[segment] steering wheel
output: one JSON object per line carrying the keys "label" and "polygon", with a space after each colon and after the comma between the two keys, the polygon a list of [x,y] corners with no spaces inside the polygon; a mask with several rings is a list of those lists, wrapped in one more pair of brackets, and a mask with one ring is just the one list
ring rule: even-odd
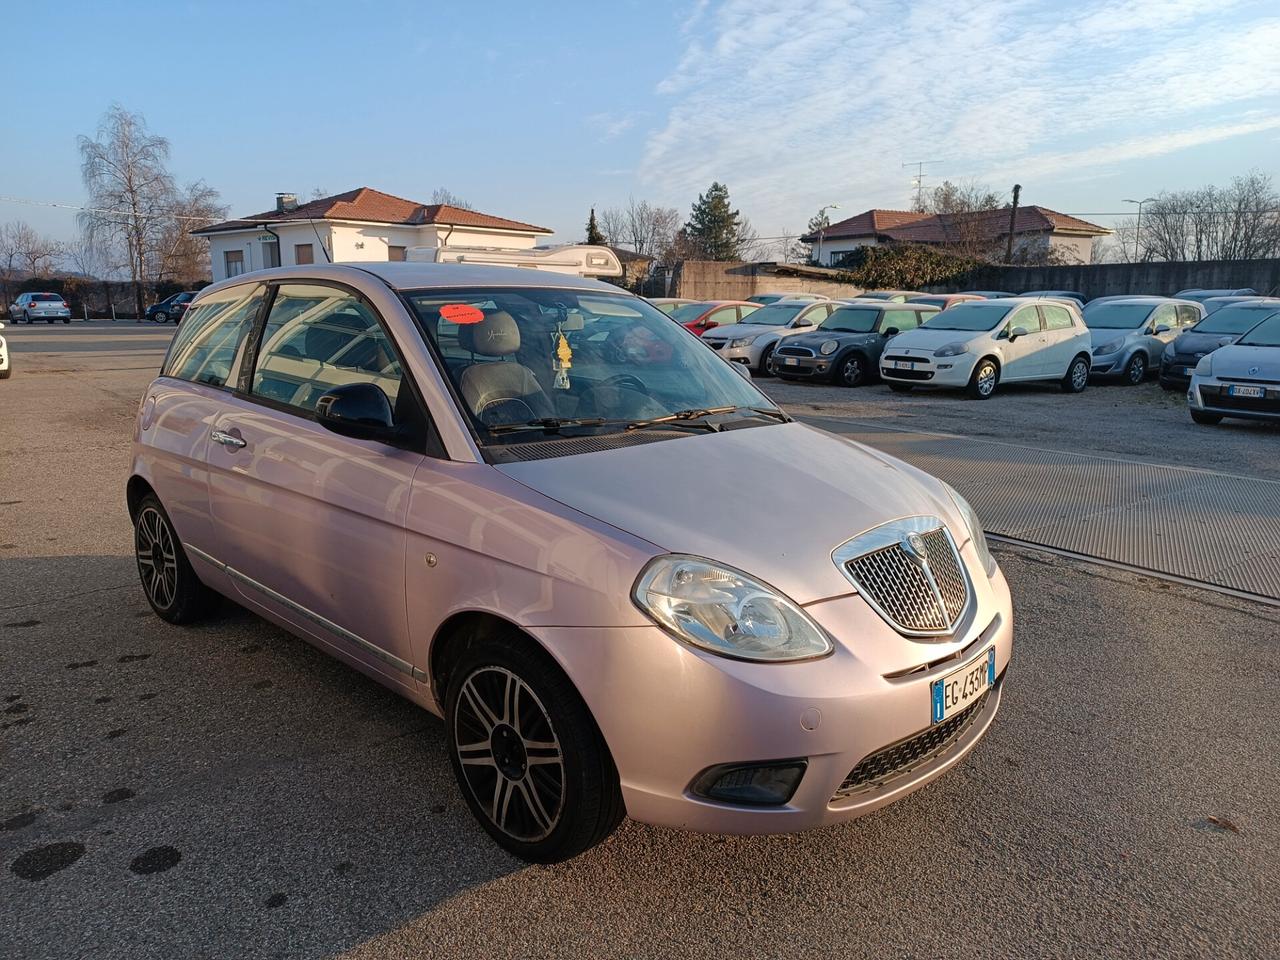
{"label": "steering wheel", "polygon": [[635,391],[649,397],[650,393],[645,384],[636,376],[629,374],[618,374],[609,377],[593,386],[590,391],[610,387],[624,387]]}
{"label": "steering wheel", "polygon": [[[613,391],[615,396],[612,402],[606,401],[606,406],[611,408],[607,415],[625,418],[640,418],[663,415],[667,412],[665,407],[653,400],[643,382],[632,374],[616,374],[592,386],[584,394],[580,401],[580,408],[592,415],[605,415],[598,401],[601,391]],[[626,406],[626,410],[612,409],[619,406]],[[627,393],[631,402],[625,402]]]}

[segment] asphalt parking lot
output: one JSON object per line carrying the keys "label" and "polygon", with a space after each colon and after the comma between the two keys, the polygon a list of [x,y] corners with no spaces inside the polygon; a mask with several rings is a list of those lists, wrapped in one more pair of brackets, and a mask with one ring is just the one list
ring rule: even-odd
{"label": "asphalt parking lot", "polygon": [[[789,957],[1272,957],[1280,955],[1280,764],[1274,686],[1280,663],[1277,607],[1139,573],[1137,563],[1104,566],[1025,545],[996,544],[1018,611],[1016,654],[1001,713],[987,738],[957,770],[897,804],[857,822],[797,836],[731,838],[666,831],[628,822],[607,843],[564,865],[531,868],[502,854],[471,819],[452,781],[440,722],[300,641],[230,605],[211,622],[179,630],[152,616],[137,582],[122,491],[134,410],[173,330],[145,324],[5,329],[14,355],[14,376],[0,387],[0,954],[9,957],[702,957],[714,955]],[[938,436],[981,445],[985,462],[1023,464],[1030,449],[1052,466],[1061,453],[1145,467],[1193,468],[1267,491],[1280,480],[1280,430],[1268,425],[1192,426],[1180,399],[1155,387],[1094,386],[1079,397],[1027,386],[979,403],[942,395],[762,382],[793,414],[905,455],[935,455]],[[1264,497],[1232,522],[1254,566],[1280,565],[1250,544],[1277,521]],[[1011,491],[976,505],[993,531]],[[1097,504],[1098,512],[1129,512],[1121,500]],[[1197,531],[1170,531],[1182,550]],[[1027,527],[1014,540],[1042,538],[1041,527]]]}

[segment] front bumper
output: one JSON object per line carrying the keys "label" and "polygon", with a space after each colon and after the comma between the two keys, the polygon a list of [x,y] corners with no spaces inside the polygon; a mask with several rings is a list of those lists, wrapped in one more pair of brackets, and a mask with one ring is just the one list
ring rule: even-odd
{"label": "front bumper", "polygon": [[721,356],[730,361],[743,364],[755,369],[760,366],[764,345],[757,342],[744,346],[732,347],[728,344],[732,341],[726,341],[719,347],[713,342],[708,342]]}
{"label": "front bumper", "polygon": [[1195,367],[1199,361],[1193,357],[1175,357],[1169,360],[1162,360],[1159,373],[1159,382],[1164,386],[1174,386],[1185,387],[1189,386]]}
{"label": "front bumper", "polygon": [[833,356],[799,357],[779,355],[775,350],[773,361],[775,375],[785,379],[791,378],[798,379],[821,378],[831,377]]}
{"label": "front bumper", "polygon": [[[1234,418],[1280,421],[1280,383],[1239,383],[1194,375],[1187,392],[1188,404],[1192,409]],[[1230,390],[1234,387],[1257,387],[1262,389],[1263,397],[1233,396]]]}
{"label": "front bumper", "polygon": [[[683,645],[655,627],[600,629],[535,627],[532,631],[559,661],[586,700],[610,748],[618,770],[628,816],[641,821],[683,829],[742,834],[793,832],[850,819],[873,811],[929,783],[961,760],[981,739],[998,709],[1012,649],[1012,613],[1007,584],[999,571],[994,578],[976,577],[973,610],[951,641],[914,643],[894,631],[856,594],[811,603],[806,609],[837,641],[836,653],[820,660],[787,664],[757,664],[718,658]],[[842,792],[842,785],[861,761],[931,730],[930,684],[982,655],[994,646],[998,682],[957,733],[935,753],[920,755],[895,775]],[[689,789],[699,774],[714,765],[804,758],[808,766],[791,800],[780,806],[752,807],[717,802],[697,797]],[[971,544],[962,551],[971,571],[979,568]]]}
{"label": "front bumper", "polygon": [[[907,384],[915,386],[931,386],[955,388],[967,386],[978,358],[975,354],[967,353],[952,357],[939,358],[929,355],[905,354],[886,348],[879,365],[881,378],[887,382]],[[901,363],[911,363],[911,369],[902,369]]]}

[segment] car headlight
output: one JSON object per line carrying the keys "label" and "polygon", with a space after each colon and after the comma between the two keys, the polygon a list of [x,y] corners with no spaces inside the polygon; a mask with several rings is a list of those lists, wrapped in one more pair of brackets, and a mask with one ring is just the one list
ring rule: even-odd
{"label": "car headlight", "polygon": [[990,552],[980,520],[971,506],[954,488],[944,483],[944,486],[964,519],[976,552],[988,577],[994,576],[997,569],[996,561]]}
{"label": "car headlight", "polygon": [[1194,371],[1196,375],[1203,376],[1212,376],[1212,354],[1207,354],[1198,361]]}
{"label": "car headlight", "polygon": [[961,355],[967,352],[967,344],[963,342],[956,342],[945,345],[934,351],[934,355],[938,357],[952,357]]}
{"label": "car headlight", "polygon": [[738,659],[775,662],[807,659],[831,654],[834,645],[824,632],[799,606],[770,587],[733,568],[689,555],[667,555],[651,560],[637,579],[632,596],[639,608],[675,638],[715,654]]}
{"label": "car headlight", "polygon": [[819,353],[824,356],[832,355],[838,349],[839,345],[838,341],[834,340],[829,340],[822,343],[819,349]]}
{"label": "car headlight", "polygon": [[754,342],[758,335],[731,340],[729,344],[730,348],[748,346]]}
{"label": "car headlight", "polygon": [[1094,348],[1093,353],[1095,356],[1113,353],[1119,350],[1123,344],[1123,339],[1116,339]]}

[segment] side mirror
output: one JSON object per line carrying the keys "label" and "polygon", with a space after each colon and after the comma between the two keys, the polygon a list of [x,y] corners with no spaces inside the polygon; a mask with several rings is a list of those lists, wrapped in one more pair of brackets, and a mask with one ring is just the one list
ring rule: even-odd
{"label": "side mirror", "polygon": [[747,365],[731,361],[727,361],[734,370],[744,379],[749,382],[753,380],[749,369]]}
{"label": "side mirror", "polygon": [[1155,328],[1154,333],[1159,334],[1169,332],[1171,328],[1168,324],[1158,324]]}
{"label": "side mirror", "polygon": [[1008,338],[1011,342],[1023,336],[1026,336],[1028,332],[1026,328],[1021,326],[1017,326],[1012,328],[1009,332]]}
{"label": "side mirror", "polygon": [[804,328],[811,327],[814,325],[812,320],[806,318],[802,318],[795,321],[794,326],[796,328]]}
{"label": "side mirror", "polygon": [[891,326],[882,331],[882,335],[887,338],[898,335],[901,331],[897,327]]}
{"label": "side mirror", "polygon": [[318,422],[335,433],[358,439],[388,441],[398,438],[399,433],[395,426],[391,403],[383,390],[372,383],[352,383],[333,388],[318,398],[315,409]]}

